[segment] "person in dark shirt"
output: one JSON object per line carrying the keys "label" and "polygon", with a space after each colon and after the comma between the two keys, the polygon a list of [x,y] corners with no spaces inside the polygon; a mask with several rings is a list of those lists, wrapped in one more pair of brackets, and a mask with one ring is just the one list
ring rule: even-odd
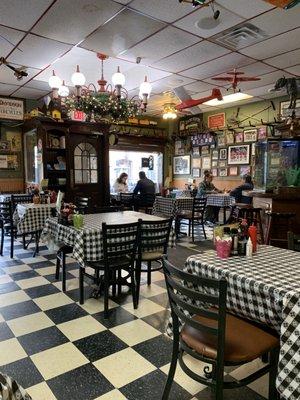
{"label": "person in dark shirt", "polygon": [[230,191],[230,196],[234,197],[236,202],[236,203],[240,203],[251,204],[252,198],[248,196],[243,196],[242,192],[245,191],[249,190],[253,190],[254,186],[252,179],[250,175],[245,175],[243,179],[244,181],[245,182],[241,185]]}
{"label": "person in dark shirt", "polygon": [[137,183],[135,188],[133,192],[135,196],[135,208],[137,211],[139,207],[148,207],[153,205],[155,198],[155,185],[153,181],[147,178],[145,172],[140,170],[139,175],[140,180]]}
{"label": "person in dark shirt", "polygon": [[[221,191],[215,187],[213,183],[212,184],[213,176],[209,170],[205,170],[204,173],[204,179],[199,185],[197,195],[196,197],[205,197],[210,194],[216,193],[220,193]],[[205,213],[204,217],[206,224],[211,225],[212,225],[218,221],[219,212],[221,207],[207,205],[205,209]]]}

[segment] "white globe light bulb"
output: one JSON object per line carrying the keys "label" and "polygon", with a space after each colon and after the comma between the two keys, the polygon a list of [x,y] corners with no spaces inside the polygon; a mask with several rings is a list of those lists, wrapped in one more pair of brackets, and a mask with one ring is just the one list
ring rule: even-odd
{"label": "white globe light bulb", "polygon": [[67,97],[69,94],[69,89],[66,85],[65,87],[65,83],[63,80],[63,84],[59,87],[58,91],[58,95],[62,97]]}
{"label": "white globe light bulb", "polygon": [[124,86],[125,84],[125,77],[120,71],[120,69],[119,66],[117,72],[112,75],[112,82],[114,86]]}
{"label": "white globe light bulb", "polygon": [[56,77],[55,73],[53,69],[53,75],[50,77],[48,82],[51,89],[57,89],[62,85],[62,81],[57,75]]}
{"label": "white globe light bulb", "polygon": [[73,73],[71,79],[72,82],[74,86],[83,86],[85,84],[86,80],[86,79],[83,73],[80,72],[78,64],[77,67],[76,72]]}

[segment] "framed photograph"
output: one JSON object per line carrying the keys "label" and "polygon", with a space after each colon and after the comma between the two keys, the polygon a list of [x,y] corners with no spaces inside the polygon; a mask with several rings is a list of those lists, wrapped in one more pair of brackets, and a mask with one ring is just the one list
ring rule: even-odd
{"label": "framed photograph", "polygon": [[192,161],[192,168],[201,168],[201,158],[193,158]]}
{"label": "framed photograph", "polygon": [[180,121],[179,124],[179,131],[184,131],[185,129],[185,121]]}
{"label": "framed photograph", "polygon": [[193,178],[199,178],[200,176],[200,169],[198,168],[193,168],[192,170],[192,174]]}
{"label": "framed photograph", "polygon": [[190,155],[186,155],[184,156],[175,156],[173,159],[173,173],[179,175],[189,175],[191,171],[190,164]]}
{"label": "framed photograph", "polygon": [[219,168],[219,177],[227,177],[227,168]]}
{"label": "framed photograph", "polygon": [[219,160],[227,160],[227,149],[225,148],[221,149],[219,151]]}
{"label": "framed photograph", "polygon": [[200,156],[200,153],[199,146],[193,146],[192,148],[192,152],[193,156]]}
{"label": "framed photograph", "polygon": [[239,167],[240,169],[240,176],[242,177],[246,175],[250,175],[251,173],[251,169],[250,165],[244,165]]}
{"label": "framed photograph", "polygon": [[202,157],[202,169],[205,170],[210,169],[211,167],[211,158],[209,157]]}
{"label": "framed photograph", "polygon": [[244,136],[243,132],[237,132],[235,135],[235,143],[242,143],[244,140]]}
{"label": "framed photograph", "polygon": [[218,150],[213,150],[212,153],[212,160],[218,160],[219,153]]}
{"label": "framed photograph", "polygon": [[239,164],[249,164],[250,154],[250,145],[235,145],[233,146],[229,146],[228,151],[228,164],[234,165]]}
{"label": "framed photograph", "polygon": [[211,171],[213,177],[217,177],[218,175],[218,169],[216,168],[212,168]]}
{"label": "framed photograph", "polygon": [[202,156],[206,156],[210,154],[210,146],[206,145],[205,145],[201,147],[201,154]]}
{"label": "framed photograph", "polygon": [[184,155],[185,151],[184,148],[180,148],[178,149],[176,154],[179,155]]}
{"label": "framed photograph", "polygon": [[253,142],[257,141],[257,129],[251,129],[247,130],[244,130],[244,142]]}
{"label": "framed photograph", "polygon": [[230,132],[226,133],[226,142],[228,145],[233,144],[234,144],[234,136],[233,132]]}
{"label": "framed photograph", "polygon": [[236,166],[232,166],[234,167],[229,167],[229,176],[237,176],[238,174],[238,167]]}
{"label": "framed photograph", "polygon": [[212,160],[211,164],[212,168],[214,168],[218,167],[218,163],[219,165],[218,160]]}
{"label": "framed photograph", "polygon": [[297,99],[296,102],[296,106],[295,110],[291,109],[288,108],[290,103],[290,101],[285,101],[280,103],[280,114],[282,118],[282,119],[286,119],[288,117],[292,116],[293,110],[295,113],[295,117],[300,117],[300,99]]}
{"label": "framed photograph", "polygon": [[218,166],[221,168],[225,168],[227,164],[228,163],[224,160],[219,160]]}
{"label": "framed photograph", "polygon": [[226,145],[226,139],[224,134],[220,134],[222,135],[218,135],[217,139],[218,147],[221,147]]}
{"label": "framed photograph", "polygon": [[10,151],[10,148],[11,142],[7,140],[8,141],[1,140],[0,143],[0,151]]}
{"label": "framed photograph", "polygon": [[260,140],[265,140],[267,137],[267,126],[260,126],[262,127],[258,127],[257,132],[257,139]]}
{"label": "framed photograph", "polygon": [[19,132],[7,131],[6,134],[6,140],[10,142],[11,146],[10,146],[12,151],[17,151],[17,152],[22,150],[22,138],[20,133]]}

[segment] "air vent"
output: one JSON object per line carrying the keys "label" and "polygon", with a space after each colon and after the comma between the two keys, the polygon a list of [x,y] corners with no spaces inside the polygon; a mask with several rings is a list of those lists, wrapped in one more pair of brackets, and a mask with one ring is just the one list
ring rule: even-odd
{"label": "air vent", "polygon": [[249,23],[242,23],[226,30],[212,37],[211,40],[218,44],[229,48],[233,50],[238,50],[244,47],[255,44],[268,38],[268,34],[262,30],[255,26]]}

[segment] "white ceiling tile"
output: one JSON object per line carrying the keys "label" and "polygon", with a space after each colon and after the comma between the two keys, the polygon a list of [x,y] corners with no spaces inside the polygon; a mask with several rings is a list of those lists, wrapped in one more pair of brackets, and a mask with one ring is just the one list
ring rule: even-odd
{"label": "white ceiling tile", "polygon": [[50,92],[48,91],[43,91],[36,89],[24,87],[21,88],[12,94],[14,95],[12,96],[17,97],[31,99],[38,99],[48,94]]}
{"label": "white ceiling tile", "polygon": [[105,25],[101,27],[84,41],[82,42],[80,46],[87,49],[97,51],[111,55],[117,55],[126,50],[140,41],[161,29],[165,26],[165,24],[137,13],[128,9],[125,9]]}
{"label": "white ceiling tile", "polygon": [[265,62],[278,68],[285,68],[293,66],[300,61],[300,49],[296,50],[292,51],[281,55],[264,60]]}
{"label": "white ceiling tile", "polygon": [[142,63],[148,65],[153,63],[164,57],[166,57],[175,52],[179,51],[202,40],[195,36],[176,28],[169,26],[161,31],[140,43],[129,50],[122,53],[122,58],[135,61],[137,57],[142,57]]}
{"label": "white ceiling tile", "polygon": [[276,71],[271,73],[260,76],[260,81],[246,82],[240,82],[239,87],[243,93],[243,91],[246,91],[246,94],[248,89],[251,89],[260,87],[268,85],[273,85],[274,88],[274,86],[276,81],[284,75],[287,77],[293,76],[287,73],[285,74],[281,71]]}
{"label": "white ceiling tile", "polygon": [[110,0],[73,0],[70,4],[70,0],[58,0],[38,23],[34,28],[33,32],[40,35],[56,40],[68,43],[77,44],[93,31],[103,24],[122,8],[122,4],[121,6]]}
{"label": "white ceiling tile", "polygon": [[297,76],[300,76],[300,64],[297,65],[289,68],[285,68],[285,71],[289,71],[288,72]]}
{"label": "white ceiling tile", "polygon": [[[229,54],[196,67],[187,70],[183,73],[185,76],[197,79],[202,79],[218,75],[224,72],[226,72],[234,68],[238,68],[244,65],[250,64],[255,61],[245,56],[236,53]],[[220,85],[219,81],[216,85]]]}
{"label": "white ceiling tile", "polygon": [[4,83],[0,83],[0,95],[9,95],[13,92],[19,87],[15,85],[12,85]]}
{"label": "white ceiling tile", "polygon": [[264,59],[276,56],[285,52],[293,50],[299,47],[300,28],[294,30],[269,39],[259,43],[240,50],[240,52],[244,54],[261,60]]}
{"label": "white ceiling tile", "polygon": [[[1,26],[0,27],[0,44],[1,54],[0,56],[4,56],[5,57],[12,51],[14,47],[22,38],[25,34],[23,32]],[[1,6],[1,1],[0,3],[0,8]]]}
{"label": "white ceiling tile", "polygon": [[130,5],[130,7],[158,19],[168,22],[172,22],[184,16],[193,11],[193,9],[190,4],[181,3],[171,0],[150,0],[152,1],[146,0],[134,0]]}
{"label": "white ceiling tile", "polygon": [[[4,65],[0,65],[0,81],[9,84],[22,85],[29,80],[34,76],[41,70],[36,69],[28,68],[25,70],[28,74],[28,76],[27,77],[23,77],[22,80],[18,81],[16,77],[14,76],[14,72]],[[19,68],[20,66],[21,65],[12,64],[15,68]]]}
{"label": "white ceiling tile", "polygon": [[152,92],[155,93],[161,93],[165,91],[171,90],[177,87],[185,85],[191,82],[193,82],[193,79],[188,78],[178,75],[174,74],[162,79],[161,79],[157,81],[152,84]]}
{"label": "white ceiling tile", "polygon": [[229,10],[239,15],[244,18],[251,18],[259,14],[274,8],[272,5],[268,4],[262,0],[237,0],[239,1],[233,0],[217,0],[217,3]]}
{"label": "white ceiling tile", "polygon": [[28,82],[24,87],[25,87],[42,90],[50,92],[51,90],[47,81],[36,80],[39,79],[39,74],[35,79]]}
{"label": "white ceiling tile", "polygon": [[255,63],[239,68],[239,71],[243,72],[248,76],[254,76],[254,77],[265,74],[270,73],[276,71],[276,69],[263,63],[259,62],[255,62]]}
{"label": "white ceiling tile", "polygon": [[[252,89],[247,90],[247,94],[254,96],[264,96],[268,94],[270,89],[272,89],[274,88],[274,84],[270,84],[268,85],[262,86]],[[278,92],[277,95],[278,97]]]}
{"label": "white ceiling tile", "polygon": [[17,49],[10,55],[8,61],[19,64],[42,69],[49,64],[50,64],[68,50],[72,46],[64,44],[48,39],[41,38],[30,34],[21,42],[19,46],[22,52],[18,51]]}
{"label": "white ceiling tile", "polygon": [[274,35],[279,34],[298,27],[300,18],[300,12],[299,8],[291,9],[286,11],[280,8],[275,9],[270,11],[262,15],[252,19],[251,23],[265,32],[270,35]]}
{"label": "white ceiling tile", "polygon": [[173,72],[178,72],[184,70],[193,66],[213,59],[221,56],[225,54],[230,52],[229,50],[210,42],[206,41],[203,41],[197,44],[168,57],[153,64],[153,66],[167,70]]}
{"label": "white ceiling tile", "polygon": [[34,24],[37,20],[44,12],[52,2],[52,0],[0,0],[0,24],[12,27],[23,30],[29,30]]}
{"label": "white ceiling tile", "polygon": [[[207,38],[212,36],[222,31],[243,21],[244,19],[234,14],[222,7],[218,7],[218,10],[221,12],[218,20],[214,20],[212,11],[210,7],[205,7],[200,9],[196,9],[196,11],[185,17],[174,23],[174,25],[186,30],[191,33],[193,33],[202,37]],[[199,27],[197,24],[204,20],[207,21],[208,18],[212,23],[216,23],[212,29],[204,29]]]}
{"label": "white ceiling tile", "polygon": [[133,66],[128,70],[127,70],[125,74],[126,80],[125,86],[127,90],[130,90],[139,87],[139,86],[144,80],[144,79],[146,75],[148,80],[151,84],[152,83],[157,80],[161,79],[172,74],[152,68],[139,65],[131,64]]}
{"label": "white ceiling tile", "polygon": [[195,91],[197,94],[202,93],[206,91],[212,90],[213,88],[217,86],[218,85],[214,85],[204,82],[200,81],[196,81],[187,85],[185,85],[185,89]]}

